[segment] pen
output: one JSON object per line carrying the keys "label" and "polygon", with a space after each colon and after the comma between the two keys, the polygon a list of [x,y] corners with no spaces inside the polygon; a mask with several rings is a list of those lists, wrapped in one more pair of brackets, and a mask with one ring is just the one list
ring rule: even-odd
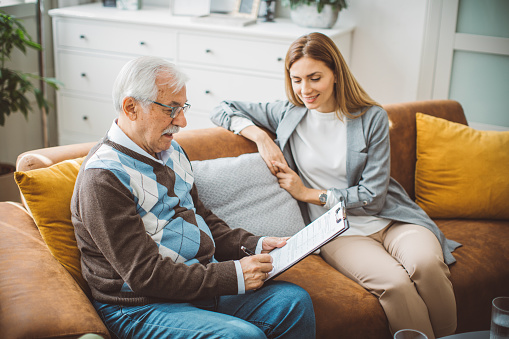
{"label": "pen", "polygon": [[255,255],[255,253],[248,249],[244,246],[241,246],[241,250],[246,254],[249,256],[254,255]]}

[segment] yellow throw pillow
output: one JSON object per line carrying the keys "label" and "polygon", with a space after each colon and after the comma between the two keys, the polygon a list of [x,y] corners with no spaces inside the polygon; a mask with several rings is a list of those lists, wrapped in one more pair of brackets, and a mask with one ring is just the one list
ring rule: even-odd
{"label": "yellow throw pillow", "polygon": [[77,175],[85,157],[64,161],[45,168],[37,169],[24,172],[15,172],[15,180],[19,187],[44,241],[55,258],[62,264],[78,283],[85,293],[89,294],[89,288],[81,273],[80,258],[80,253],[78,249],[71,219],[70,204]]}
{"label": "yellow throw pillow", "polygon": [[430,217],[435,218],[499,219],[509,219],[509,132],[479,131],[462,124],[420,113],[416,113],[417,139],[417,158],[415,178],[415,191],[417,204],[427,212]]}

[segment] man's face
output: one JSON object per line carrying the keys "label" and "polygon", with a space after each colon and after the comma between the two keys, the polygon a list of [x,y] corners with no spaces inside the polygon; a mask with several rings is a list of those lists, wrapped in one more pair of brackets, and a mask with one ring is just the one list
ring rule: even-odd
{"label": "man's face", "polygon": [[[155,157],[156,153],[166,150],[170,148],[174,133],[178,132],[178,129],[187,126],[186,118],[182,112],[174,118],[170,117],[171,109],[154,103],[150,103],[146,112],[143,112],[138,102],[138,108],[140,112],[137,117],[133,122],[133,133],[130,137],[143,149]],[[179,91],[174,94],[174,87],[169,87],[167,84],[170,79],[168,76],[157,77],[156,83],[158,87],[158,93],[156,102],[173,107],[182,106],[186,103],[187,99],[185,86]]]}

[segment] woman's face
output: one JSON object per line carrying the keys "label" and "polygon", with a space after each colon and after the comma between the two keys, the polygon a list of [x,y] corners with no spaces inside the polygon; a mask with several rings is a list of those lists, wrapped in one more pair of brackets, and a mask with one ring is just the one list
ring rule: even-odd
{"label": "woman's face", "polygon": [[296,96],[299,97],[308,109],[313,109],[323,113],[327,113],[335,111],[336,107],[336,102],[334,96],[334,88],[335,78],[331,69],[322,61],[316,60],[309,57],[303,57],[293,63],[290,69],[290,75],[293,90]]}

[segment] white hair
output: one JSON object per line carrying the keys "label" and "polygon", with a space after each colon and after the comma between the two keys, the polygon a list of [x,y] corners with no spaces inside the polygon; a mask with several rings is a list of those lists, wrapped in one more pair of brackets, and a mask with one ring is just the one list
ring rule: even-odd
{"label": "white hair", "polygon": [[156,100],[158,89],[156,82],[157,77],[163,75],[167,75],[170,79],[167,85],[174,88],[174,93],[180,91],[184,86],[188,78],[185,74],[180,71],[173,63],[161,58],[149,56],[143,56],[130,61],[123,66],[114,83],[112,93],[114,106],[117,112],[122,112],[122,106],[124,98],[131,97],[141,102],[142,106],[145,112],[150,100]]}

